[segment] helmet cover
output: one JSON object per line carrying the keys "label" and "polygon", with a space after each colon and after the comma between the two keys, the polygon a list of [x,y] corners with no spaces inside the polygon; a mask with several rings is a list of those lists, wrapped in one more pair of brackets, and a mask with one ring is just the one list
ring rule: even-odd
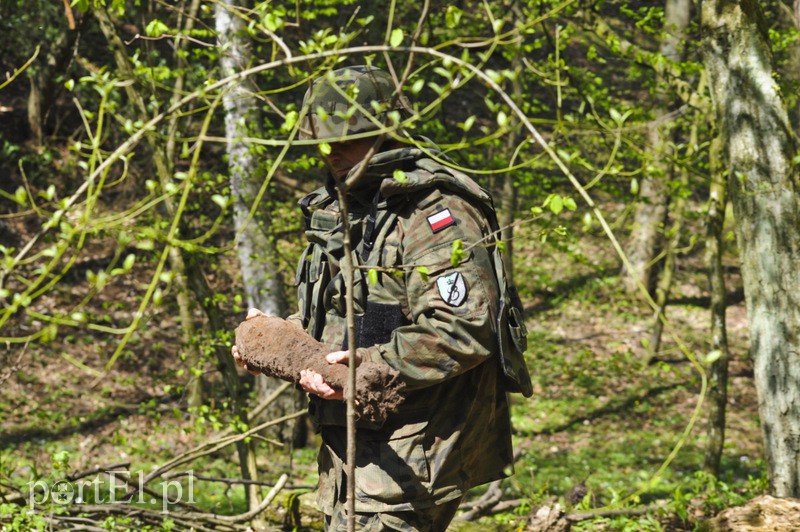
{"label": "helmet cover", "polygon": [[[308,107],[307,113],[300,125],[300,138],[335,139],[354,134],[382,129],[379,124],[385,123],[395,92],[395,84],[388,73],[376,67],[362,65],[342,68],[328,72],[315,81],[305,95],[303,105]],[[408,103],[401,94],[396,99],[392,109],[408,110]]]}

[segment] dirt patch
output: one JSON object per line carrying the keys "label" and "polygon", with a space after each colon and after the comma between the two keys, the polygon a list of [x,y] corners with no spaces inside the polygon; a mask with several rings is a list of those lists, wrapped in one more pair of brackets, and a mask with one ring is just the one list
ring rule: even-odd
{"label": "dirt patch", "polygon": [[[285,320],[275,317],[259,316],[242,322],[236,329],[236,344],[243,359],[247,364],[256,368],[266,375],[297,383],[300,377],[300,371],[310,369],[320,374],[331,387],[344,390],[347,395],[347,366],[340,364],[330,364],[324,359],[329,350],[324,345]],[[356,376],[356,408],[358,416],[374,423],[382,423],[390,413],[396,410],[403,400],[402,390],[404,386],[397,372],[385,365],[372,362],[364,362],[358,366]]]}

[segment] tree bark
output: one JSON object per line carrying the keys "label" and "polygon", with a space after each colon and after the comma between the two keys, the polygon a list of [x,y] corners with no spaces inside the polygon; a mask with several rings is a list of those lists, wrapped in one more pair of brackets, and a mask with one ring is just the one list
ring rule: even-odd
{"label": "tree bark", "polygon": [[[192,377],[187,384],[187,405],[194,407],[204,404],[205,385],[200,366],[202,362],[199,347],[194,341],[195,335],[189,292],[185,276],[185,265],[179,250],[172,248],[170,258],[172,269],[179,273],[174,277],[177,288],[176,300],[178,304],[180,321],[182,325],[182,343],[185,353],[186,362],[192,372]],[[170,176],[174,173],[175,159],[175,147],[179,114],[175,113],[169,120],[167,136],[164,146],[165,162]],[[182,34],[189,35],[194,26],[195,19],[199,10],[200,0],[192,0],[188,10]],[[176,103],[182,96],[185,82],[185,70],[181,68],[175,80],[172,91],[172,104]],[[185,62],[180,53],[184,48],[185,40],[178,36],[174,44],[176,61],[180,64]],[[167,200],[167,205],[171,208],[171,202]]]}
{"label": "tree bark", "polygon": [[[179,250],[173,247],[170,251],[169,256],[172,269],[178,279],[175,284],[179,287],[190,287],[195,294],[196,300],[202,302],[212,324],[212,332],[224,326],[220,317],[212,318],[215,314],[207,307],[212,299],[209,294],[210,290],[201,281],[202,272],[190,256],[188,267]],[[123,77],[135,80],[133,69],[123,42],[117,34],[107,12],[100,7],[94,11],[102,31],[111,45],[117,66]],[[237,371],[229,353],[217,353],[223,378],[231,396],[234,412],[244,423],[248,422]],[[148,139],[157,173],[162,185],[171,179],[171,166],[166,157],[164,148],[152,134]],[[241,471],[244,477],[249,480],[258,480],[255,456],[252,445],[242,443],[238,445]],[[141,95],[131,83],[126,88],[126,92],[143,122],[148,119],[145,103]],[[257,485],[248,484],[245,488],[249,509],[257,508],[259,504],[259,494]],[[264,521],[257,517],[252,524],[256,529],[265,527]],[[186,309],[181,309],[181,318],[191,318]],[[190,320],[181,326],[193,329],[193,324]],[[168,213],[174,210],[166,200]],[[183,300],[183,304],[188,304],[188,298]]]}
{"label": "tree bark", "polygon": [[[283,285],[277,264],[274,240],[270,232],[269,214],[263,205],[251,216],[262,182],[263,172],[259,172],[259,157],[241,137],[260,135],[260,111],[253,84],[247,80],[230,86],[223,96],[230,182],[233,197],[234,225],[237,235],[237,254],[248,306],[257,308],[269,315],[284,317],[288,314]],[[243,22],[234,11],[244,6],[237,0],[225,0],[217,3],[215,15],[216,30],[220,49],[220,68],[222,76],[229,76],[249,66],[253,58]],[[306,395],[297,390],[285,394],[264,413],[265,417],[279,417],[298,410]],[[305,444],[304,419],[298,419],[293,426],[277,426],[270,432],[278,441]],[[283,383],[278,379],[262,376],[256,379],[257,394],[261,399],[270,395]]]}
{"label": "tree bark", "polygon": [[[213,290],[209,286],[201,266],[197,262],[195,257],[189,256],[186,262],[188,285],[194,294],[197,301],[201,302],[209,322],[212,338],[224,333],[229,329],[220,310],[215,302]],[[216,353],[219,369],[231,400],[233,412],[244,423],[248,424],[248,413],[246,407],[246,398],[233,358],[227,350],[217,348]],[[242,473],[245,480],[258,481],[258,475],[255,451],[253,442],[240,441],[236,443]],[[247,496],[248,510],[258,509],[260,499],[259,488],[257,484],[247,483],[244,488]],[[256,517],[250,523],[255,530],[261,530],[266,528],[266,522],[260,517]]]}
{"label": "tree bark", "polygon": [[80,33],[80,29],[72,30],[66,29],[50,44],[45,43],[45,51],[37,65],[31,69],[30,79],[30,90],[27,107],[28,115],[28,123],[33,139],[38,146],[43,146],[45,138],[45,124],[48,111],[52,106],[60,86],[56,82],[58,75],[65,72],[73,49]]}
{"label": "tree bark", "polygon": [[[169,251],[170,268],[174,276],[174,280],[177,290],[176,299],[179,309],[179,319],[181,326],[181,333],[186,363],[190,370],[200,366],[200,351],[192,341],[195,335],[195,328],[193,323],[190,300],[187,285],[184,261],[179,249],[172,247]],[[122,40],[118,35],[111,19],[105,10],[99,8],[94,11],[102,32],[111,46],[117,68],[124,79],[136,80],[132,64]],[[153,154],[153,158],[156,174],[163,189],[172,177],[174,164],[171,159],[172,154],[169,150],[169,137],[166,144],[160,143],[155,135],[147,135],[148,145]],[[137,114],[138,119],[146,122],[149,117],[144,99],[132,83],[125,86],[126,93]],[[203,403],[203,381],[201,376],[193,375],[187,385],[188,404],[195,407]],[[164,202],[164,215],[173,216],[174,207],[168,194]],[[179,95],[182,91],[183,78],[179,75],[174,92]]]}
{"label": "tree bark", "polygon": [[726,325],[726,292],[722,262],[722,237],[727,197],[727,188],[720,164],[721,144],[718,136],[713,139],[709,153],[711,181],[708,206],[706,241],[706,266],[708,274],[711,298],[711,352],[719,353],[719,358],[711,364],[709,369],[707,441],[704,456],[704,469],[718,477],[719,473],[725,438],[729,355]]}
{"label": "tree bark", "polygon": [[[505,175],[501,192],[501,202],[502,210],[500,214],[499,224],[501,229],[500,239],[505,243],[505,258],[507,281],[510,286],[515,285],[514,278],[514,224],[518,202],[518,193],[513,174],[509,172]],[[506,147],[508,153],[513,153],[521,137],[519,129],[508,134]],[[522,94],[522,89],[517,76],[512,81],[514,99],[521,102]],[[514,71],[521,75],[522,67],[519,53],[512,61]],[[519,15],[515,9],[515,14],[519,20]]]}
{"label": "tree bark", "polygon": [[[670,102],[665,93],[664,83],[660,75],[657,80],[656,97],[657,106],[654,119],[649,127],[647,136],[650,148],[646,158],[654,170],[642,179],[631,235],[626,250],[632,269],[623,271],[622,279],[627,292],[633,294],[638,290],[639,284],[644,285],[650,291],[653,287],[653,264],[661,246],[663,229],[667,217],[669,197],[666,188],[666,181],[672,176],[674,169],[670,161],[672,152],[670,145],[670,127],[662,119],[669,112]],[[664,36],[660,45],[660,54],[671,61],[680,61],[683,56],[683,45],[691,11],[691,0],[667,0],[665,7],[665,23]]]}
{"label": "tree bark", "polygon": [[758,3],[754,0],[704,0],[700,6],[706,68],[710,76],[716,119],[728,166],[729,189],[734,209],[750,333],[750,353],[753,360],[771,494],[780,497],[800,497],[800,337],[800,211],[798,170],[791,163],[797,148],[788,121],[787,110],[773,78],[770,44]]}

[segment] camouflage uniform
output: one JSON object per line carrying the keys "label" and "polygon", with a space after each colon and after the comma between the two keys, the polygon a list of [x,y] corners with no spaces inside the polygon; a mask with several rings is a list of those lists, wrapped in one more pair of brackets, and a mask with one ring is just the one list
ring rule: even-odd
{"label": "camouflage uniform", "polygon": [[[356,346],[363,360],[387,364],[400,373],[409,390],[400,410],[376,425],[359,420],[356,440],[355,509],[361,530],[443,530],[452,518],[463,495],[471,487],[512,474],[511,429],[506,391],[520,391],[530,396],[530,380],[521,358],[525,337],[521,317],[512,304],[491,233],[497,228],[490,196],[470,178],[437,162],[442,154],[433,147],[391,149],[371,157],[359,188],[350,191],[348,200],[354,264],[362,267],[355,272]],[[330,183],[300,201],[306,220],[307,247],[296,270],[300,310],[293,318],[332,351],[347,349],[344,281],[339,265],[343,255],[343,226],[336,194]],[[389,75],[370,66],[337,70],[317,80],[304,99],[303,137],[337,140],[346,135],[372,130],[389,121],[391,109],[407,109],[407,102],[395,95]],[[345,403],[311,396],[309,411],[324,441],[319,454],[318,506],[326,515],[326,529],[344,530],[346,431]],[[450,264],[454,241],[461,240],[466,251],[459,265]],[[368,269],[378,270],[377,283],[368,282]],[[394,178],[399,169],[406,179]],[[356,173],[364,162],[349,171]]]}
{"label": "camouflage uniform", "polygon": [[[450,265],[453,242],[460,238],[466,249],[491,233],[484,211],[492,207],[488,194],[468,178],[424,156],[419,148],[400,148],[373,156],[363,181],[373,186],[353,193],[350,202],[355,264],[381,268],[405,267],[396,274],[381,271],[377,284],[369,284],[365,269],[357,270],[355,294],[358,351],[364,360],[386,363],[400,373],[410,390],[401,410],[380,426],[358,426],[356,468],[356,511],[362,513],[417,511],[460,498],[469,488],[511,474],[512,458],[508,404],[499,381],[494,324],[499,296],[490,249],[482,243],[468,250],[459,266]],[[305,317],[303,325],[333,351],[347,348],[344,292],[339,266],[343,251],[339,206],[330,189],[319,189],[300,202],[306,215],[308,246],[297,268],[301,310],[296,318]],[[322,435],[323,445],[319,457],[319,508],[328,515],[337,515],[337,505],[344,503],[345,403],[311,397],[310,412]],[[400,168],[408,179],[403,185],[391,176]],[[421,266],[428,268],[425,276],[416,269]]]}

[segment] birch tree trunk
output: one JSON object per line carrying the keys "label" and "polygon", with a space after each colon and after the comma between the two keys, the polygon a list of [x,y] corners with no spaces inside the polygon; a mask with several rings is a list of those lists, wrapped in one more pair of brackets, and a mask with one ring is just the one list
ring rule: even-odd
{"label": "birch tree trunk", "polygon": [[770,43],[757,0],[704,0],[701,5],[701,20],[706,68],[709,72],[716,119],[726,160],[730,194],[733,204],[742,268],[750,335],[750,353],[753,359],[761,422],[764,439],[771,494],[780,497],[799,497],[800,490],[800,267],[800,211],[798,170],[791,163],[797,148],[788,121],[787,110],[773,77]]}
{"label": "birch tree trunk", "polygon": [[[190,254],[188,258],[191,268],[184,261],[183,257],[177,248],[171,246],[169,253],[171,268],[176,277],[176,284],[182,293],[178,299],[180,310],[181,326],[184,330],[182,338],[186,339],[187,330],[192,335],[194,330],[189,309],[188,290],[195,291],[196,299],[207,308],[211,303],[211,296],[202,289],[205,277]],[[93,11],[103,33],[111,45],[117,66],[123,78],[135,81],[135,75],[124,44],[117,34],[109,15],[102,7]],[[234,413],[244,422],[248,421],[242,392],[236,368],[229,353],[217,353],[219,367],[232,401]],[[162,186],[172,178],[171,161],[167,160],[165,146],[153,135],[149,135],[148,142],[153,154],[154,166]],[[242,474],[246,480],[258,481],[255,456],[252,442],[246,444],[243,440],[237,444]],[[125,86],[126,93],[133,104],[141,120],[145,121],[149,118],[142,95],[134,87],[133,82]],[[249,510],[257,508],[259,504],[258,485],[246,484],[246,491]],[[213,313],[206,308],[213,331],[223,328],[218,317],[215,322]],[[266,526],[262,518],[256,516],[251,523],[253,529],[260,530]],[[167,214],[171,215],[174,209],[170,202],[165,201]],[[197,363],[187,360],[193,366]]]}
{"label": "birch tree trunk", "polygon": [[[671,176],[674,170],[670,161],[670,129],[663,119],[669,112],[670,102],[661,88],[657,88],[656,98],[658,107],[655,112],[655,117],[648,130],[648,143],[650,147],[648,158],[654,171],[642,179],[639,195],[640,200],[635,211],[633,227],[626,251],[632,270],[623,272],[622,279],[627,292],[636,293],[640,282],[650,291],[653,283],[653,263],[661,245],[663,228],[668,212],[668,195],[666,189],[666,182]],[[680,61],[683,56],[683,43],[691,12],[691,0],[667,0],[665,7],[665,31],[660,46],[660,54],[672,61]],[[662,85],[662,80],[658,79],[657,84]]]}
{"label": "birch tree trunk", "polygon": [[[248,305],[271,315],[284,316],[288,315],[282,280],[277,265],[275,248],[270,229],[269,214],[263,206],[250,215],[260,188],[264,173],[259,171],[259,156],[241,139],[245,136],[259,136],[261,119],[258,101],[254,95],[255,84],[243,81],[229,87],[223,97],[231,191],[234,199],[234,224],[237,236],[237,253]],[[220,51],[220,64],[221,76],[226,77],[252,65],[253,58],[243,21],[236,15],[236,10],[245,7],[240,0],[225,0],[216,4],[215,21]],[[278,417],[297,411],[305,398],[302,392],[294,390],[284,394],[283,398],[275,401],[265,413],[265,417]],[[301,419],[292,424],[277,426],[270,433],[281,442],[303,440],[302,436],[295,438],[299,428],[304,426],[305,420]],[[283,383],[279,379],[259,375],[255,380],[258,397],[264,398],[270,395]]]}

